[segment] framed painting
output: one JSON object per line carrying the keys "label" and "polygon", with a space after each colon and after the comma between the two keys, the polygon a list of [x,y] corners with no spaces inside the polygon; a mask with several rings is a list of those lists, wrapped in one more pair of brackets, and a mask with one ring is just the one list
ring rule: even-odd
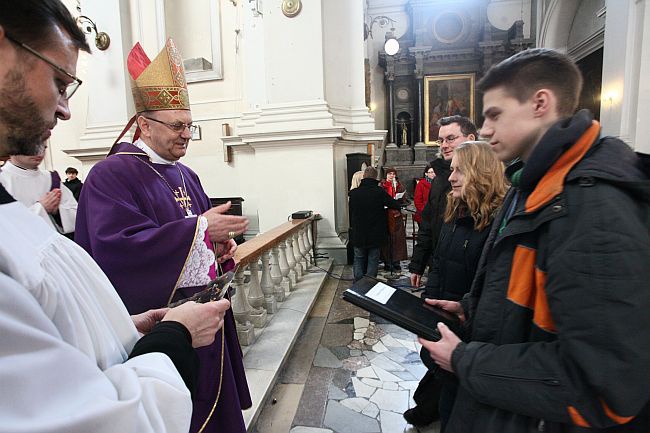
{"label": "framed painting", "polygon": [[468,117],[474,122],[475,120],[475,86],[475,74],[455,74],[451,75],[446,75],[424,76],[424,140],[425,144],[438,144],[438,131],[439,127],[437,123],[440,118],[448,116],[457,115]]}

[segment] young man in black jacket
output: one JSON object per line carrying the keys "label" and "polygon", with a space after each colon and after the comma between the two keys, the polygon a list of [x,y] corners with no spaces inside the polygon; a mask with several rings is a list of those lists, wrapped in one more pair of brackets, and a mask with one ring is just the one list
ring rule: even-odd
{"label": "young man in black jacket", "polygon": [[457,115],[441,118],[438,122],[440,126],[439,135],[441,142],[441,151],[442,157],[430,162],[436,174],[431,186],[427,203],[422,213],[422,223],[419,227],[417,239],[409,266],[411,284],[416,287],[420,285],[421,277],[426,267],[430,263],[431,256],[436,247],[443,222],[443,216],[446,210],[447,196],[451,188],[448,178],[451,173],[450,165],[454,149],[463,142],[476,140],[478,136],[476,126],[466,117]]}
{"label": "young man in black jacket", "polygon": [[366,274],[373,277],[377,277],[380,251],[380,247],[388,241],[388,226],[385,208],[400,209],[400,202],[391,198],[378,184],[377,171],[374,167],[367,167],[364,172],[363,178],[359,186],[349,192],[349,200],[350,218],[353,235],[350,241],[354,249],[354,257],[353,268],[355,281],[359,280]]}
{"label": "young man in black jacket", "polygon": [[483,94],[484,123],[481,131],[503,162],[521,158],[522,162],[507,169],[512,185],[486,243],[471,293],[460,302],[428,301],[462,316],[468,325],[467,342],[463,342],[444,325],[438,325],[443,339],[436,343],[420,340],[438,365],[456,374],[461,385],[446,433],[499,432],[650,432],[650,314],[650,266],[650,179],[641,159],[620,139],[600,136],[600,126],[585,109],[574,114],[583,81],[579,70],[569,57],[548,49],[532,49],[517,54],[493,67],[478,85]]}

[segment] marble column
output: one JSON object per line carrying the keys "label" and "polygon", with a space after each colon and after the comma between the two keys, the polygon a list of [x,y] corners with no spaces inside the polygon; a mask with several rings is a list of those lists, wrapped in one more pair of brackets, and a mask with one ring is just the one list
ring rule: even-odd
{"label": "marble column", "polygon": [[282,277],[281,285],[286,292],[290,292],[294,289],[291,281],[289,278],[290,269],[289,266],[286,251],[286,244],[283,239],[278,245],[279,251],[279,262],[280,270]]}
{"label": "marble column", "polygon": [[264,294],[261,289],[258,271],[258,260],[254,259],[248,266],[250,273],[250,277],[249,288],[247,297],[252,308],[250,315],[250,320],[256,328],[261,328],[266,325],[267,313],[264,308],[265,301]]}
{"label": "marble column", "polygon": [[286,245],[287,259],[288,265],[290,269],[289,274],[289,278],[294,288],[298,280],[298,276],[296,270],[296,263],[295,256],[293,250],[293,246],[292,237],[290,237],[285,240]]}

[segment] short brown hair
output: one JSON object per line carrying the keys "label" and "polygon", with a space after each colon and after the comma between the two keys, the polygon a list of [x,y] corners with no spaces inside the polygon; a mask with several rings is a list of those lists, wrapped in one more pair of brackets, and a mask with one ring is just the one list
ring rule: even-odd
{"label": "short brown hair", "polygon": [[376,179],[377,177],[378,172],[377,171],[374,167],[370,166],[364,170],[363,177],[365,179],[367,178]]}
{"label": "short brown hair", "polygon": [[583,82],[582,75],[575,63],[567,56],[551,49],[537,48],[523,51],[514,55],[491,67],[487,73],[479,82],[477,86],[480,91],[484,92],[502,86],[508,94],[522,103],[528,99],[539,89],[546,88],[552,90],[558,99],[557,113],[563,117],[572,116],[577,109]]}
{"label": "short brown hair", "polygon": [[58,27],[69,34],[72,42],[76,48],[89,53],[91,52],[84,33],[80,29],[67,8],[60,0],[0,0],[0,24],[8,34],[17,40],[35,49],[43,49],[50,45],[54,29]]}

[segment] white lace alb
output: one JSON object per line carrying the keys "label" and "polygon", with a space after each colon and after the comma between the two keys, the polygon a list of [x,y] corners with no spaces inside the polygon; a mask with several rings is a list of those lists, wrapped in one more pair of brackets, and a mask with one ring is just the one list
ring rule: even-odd
{"label": "white lace alb", "polygon": [[199,229],[190,253],[187,263],[180,280],[178,287],[191,287],[207,285],[210,281],[209,271],[211,266],[215,263],[215,256],[214,252],[210,250],[205,242],[205,233],[208,228],[208,223],[207,218],[199,215]]}

